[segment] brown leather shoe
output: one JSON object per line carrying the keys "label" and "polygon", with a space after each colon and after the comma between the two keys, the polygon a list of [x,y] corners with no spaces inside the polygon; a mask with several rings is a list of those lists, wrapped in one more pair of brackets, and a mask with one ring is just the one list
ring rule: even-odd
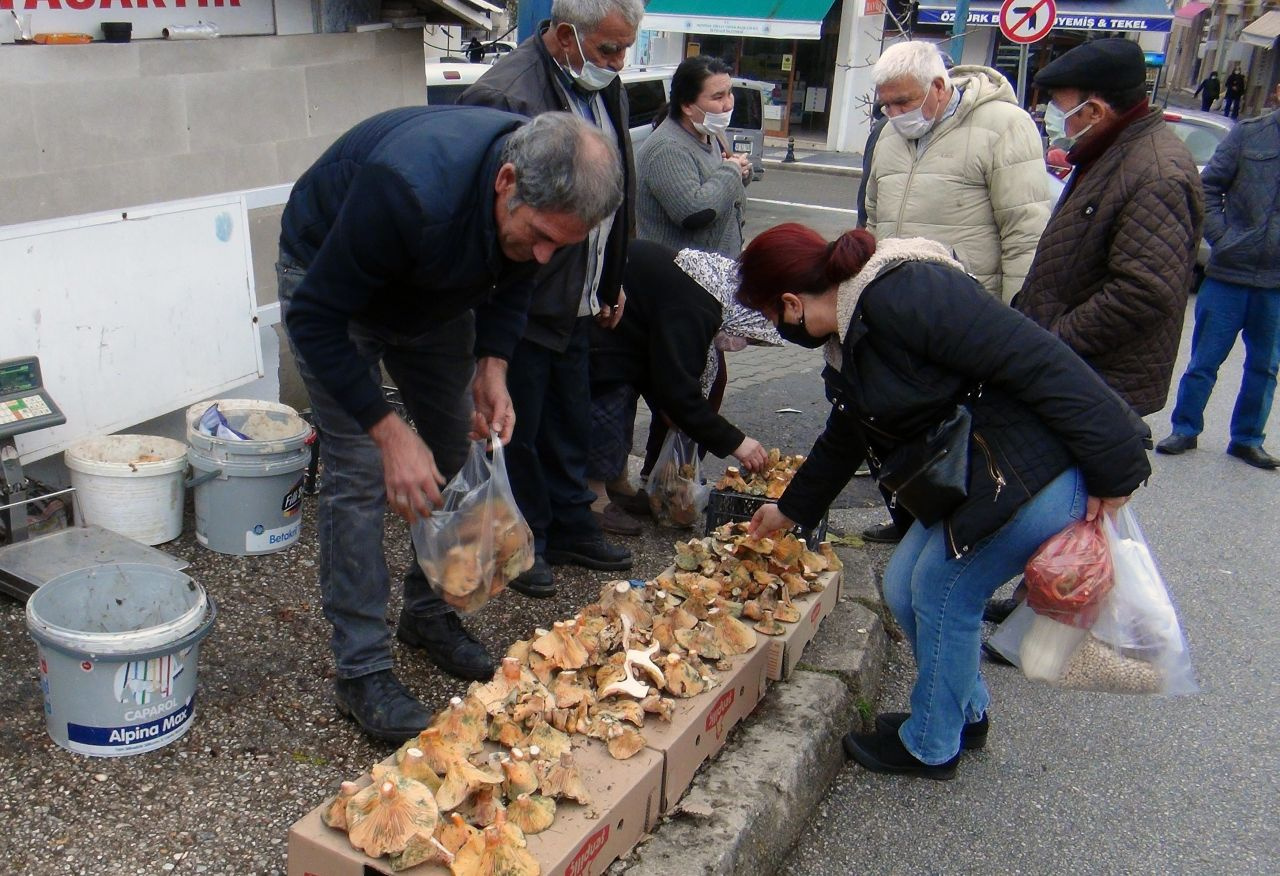
{"label": "brown leather shoe", "polygon": [[596,516],[602,530],[608,533],[624,536],[638,536],[642,531],[642,526],[640,522],[628,514],[615,503],[611,502],[605,508],[603,512],[597,512]]}

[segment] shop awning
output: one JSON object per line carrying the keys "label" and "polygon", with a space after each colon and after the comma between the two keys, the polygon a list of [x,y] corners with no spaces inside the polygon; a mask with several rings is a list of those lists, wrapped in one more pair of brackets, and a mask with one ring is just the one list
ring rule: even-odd
{"label": "shop awning", "polygon": [[1280,11],[1273,10],[1266,13],[1247,26],[1241,34],[1240,39],[1244,43],[1270,50],[1274,47],[1277,38],[1280,34]]}
{"label": "shop awning", "polygon": [[[1145,32],[1169,32],[1174,15],[1164,0],[1061,0],[1057,4],[1055,29],[1103,32],[1118,31]],[[933,24],[953,24],[955,19],[956,0],[921,0],[918,22]],[[1000,0],[970,0],[967,25],[999,27]]]}
{"label": "shop awning", "polygon": [[482,0],[428,0],[424,15],[429,23],[458,24],[470,25],[490,32],[494,26],[489,13],[502,9]]}
{"label": "shop awning", "polygon": [[822,22],[834,0],[695,0],[650,0],[641,27],[645,30],[731,36],[815,40],[820,38]]}
{"label": "shop awning", "polygon": [[1209,11],[1209,4],[1202,2],[1190,2],[1185,4],[1175,12],[1175,18],[1179,19],[1192,20]]}

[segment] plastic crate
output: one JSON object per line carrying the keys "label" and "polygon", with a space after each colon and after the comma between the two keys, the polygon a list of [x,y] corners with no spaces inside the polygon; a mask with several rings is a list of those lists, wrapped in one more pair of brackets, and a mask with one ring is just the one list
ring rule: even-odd
{"label": "plastic crate", "polygon": [[[706,511],[706,526],[704,534],[709,535],[717,528],[727,523],[749,521],[761,506],[776,501],[763,496],[755,496],[738,493],[733,491],[716,489],[711,492]],[[797,537],[804,539],[811,547],[815,546],[826,538],[828,526],[828,518],[825,513],[816,527],[810,531],[798,526],[793,530]]]}

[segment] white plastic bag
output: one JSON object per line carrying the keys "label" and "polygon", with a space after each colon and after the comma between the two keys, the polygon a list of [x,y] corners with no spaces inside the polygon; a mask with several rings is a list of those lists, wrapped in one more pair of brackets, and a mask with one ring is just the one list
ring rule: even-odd
{"label": "white plastic bag", "polygon": [[1020,605],[991,636],[987,643],[1030,676],[1064,688],[1101,692],[1182,695],[1198,692],[1187,646],[1175,610],[1132,510],[1127,504],[1112,518],[1107,516],[1102,523],[1114,567],[1114,586],[1099,604],[1097,617],[1069,654],[1054,654],[1053,678],[1045,677],[1046,660],[1038,661],[1039,670],[1028,672],[1025,649],[1042,647],[1043,643],[1029,644],[1039,618],[1027,604]]}
{"label": "white plastic bag", "polygon": [[[432,587],[449,605],[465,614],[476,610],[534,564],[533,536],[515,501],[508,478],[502,446],[495,433],[492,442],[474,441],[465,465],[442,491],[443,506],[429,517],[416,519],[411,528],[418,562]],[[486,446],[493,443],[492,462],[486,456]]]}
{"label": "white plastic bag", "polygon": [[703,483],[696,442],[673,426],[669,430],[647,484],[647,490],[653,515],[661,523],[680,528],[692,527],[706,508],[711,491],[711,486]]}
{"label": "white plastic bag", "polygon": [[1115,573],[1115,587],[1102,604],[1098,618],[1090,629],[1091,635],[1105,645],[1129,658],[1143,661],[1156,666],[1161,678],[1160,693],[1170,695],[1192,694],[1198,691],[1191,664],[1189,652],[1176,612],[1133,511],[1125,504],[1115,516],[1104,519],[1104,529],[1112,554]]}

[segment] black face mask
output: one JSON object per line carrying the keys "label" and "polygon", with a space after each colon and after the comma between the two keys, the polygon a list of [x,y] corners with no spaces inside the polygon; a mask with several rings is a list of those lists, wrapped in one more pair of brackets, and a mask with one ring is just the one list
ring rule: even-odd
{"label": "black face mask", "polygon": [[802,313],[798,324],[786,323],[780,317],[776,325],[779,336],[789,343],[812,349],[823,346],[827,342],[827,337],[816,338],[809,333],[805,325],[805,317]]}

